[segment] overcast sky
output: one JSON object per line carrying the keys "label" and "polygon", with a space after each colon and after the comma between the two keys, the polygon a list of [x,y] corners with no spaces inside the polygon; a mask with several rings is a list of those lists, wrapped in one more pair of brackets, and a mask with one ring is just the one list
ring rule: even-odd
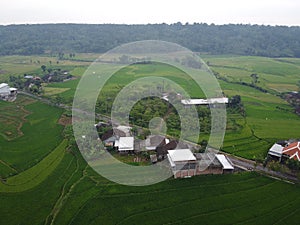
{"label": "overcast sky", "polygon": [[221,24],[234,23],[276,25],[300,25],[300,0],[209,0],[205,1],[201,0],[116,0],[84,0],[80,1],[72,0],[53,0],[49,1],[45,0],[0,0],[0,24],[49,23],[103,23],[134,24],[157,23],[175,23],[179,21],[183,23],[189,22],[190,23],[199,22]]}

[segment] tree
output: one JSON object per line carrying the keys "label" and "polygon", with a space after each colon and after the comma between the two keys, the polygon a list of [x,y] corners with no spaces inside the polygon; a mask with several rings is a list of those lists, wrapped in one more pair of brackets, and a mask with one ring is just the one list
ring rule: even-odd
{"label": "tree", "polygon": [[[58,59],[64,59],[64,55],[63,51],[70,52],[87,52],[102,53],[120,44],[139,40],[150,39],[172,41],[188,48],[196,52],[208,52],[214,54],[255,55],[273,57],[300,57],[300,52],[299,43],[300,27],[267,26],[251,25],[211,25],[195,23],[193,24],[186,24],[176,23],[169,25],[165,24],[131,25],[110,25],[106,24],[100,25],[85,24],[33,25],[4,26],[0,27],[1,38],[0,49],[0,55],[31,55],[42,54],[48,52],[52,55],[59,52]],[[72,53],[67,55],[74,59],[75,55]],[[62,32],[66,38],[61,39]],[[32,39],[32,33],[37,35]],[[87,33],[90,35],[81,35]]]}
{"label": "tree", "polygon": [[229,106],[234,108],[236,107],[240,107],[241,105],[241,97],[240,95],[236,95],[232,97],[231,97],[229,101]]}
{"label": "tree", "polygon": [[254,73],[249,76],[252,78],[253,82],[251,83],[256,84],[258,81],[259,76],[256,74]]}
{"label": "tree", "polygon": [[42,65],[41,68],[43,71],[44,73],[46,70],[46,66],[44,65]]}

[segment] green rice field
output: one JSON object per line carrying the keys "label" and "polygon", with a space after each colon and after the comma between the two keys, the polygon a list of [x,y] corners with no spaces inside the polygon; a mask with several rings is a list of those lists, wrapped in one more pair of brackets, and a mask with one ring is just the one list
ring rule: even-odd
{"label": "green rice field", "polygon": [[[131,224],[252,224],[298,224],[300,219],[300,191],[299,184],[292,184],[251,172],[243,172],[225,175],[206,175],[184,179],[170,179],[154,185],[141,187],[133,187],[116,184],[95,173],[86,163],[76,147],[70,148],[63,136],[64,126],[57,123],[64,111],[59,108],[46,104],[26,96],[19,94],[15,102],[0,102],[0,224],[11,225],[24,224],[67,225],[98,224]],[[227,128],[222,150],[249,159],[264,159],[269,148],[275,141],[300,137],[300,119],[287,102],[280,98],[280,93],[288,91],[299,91],[300,70],[300,59],[227,56],[205,56],[204,60],[209,62],[210,67],[222,78],[219,82],[226,96],[240,95],[245,109],[245,115],[227,111]],[[121,80],[115,75],[104,90],[104,94],[115,93],[116,89],[121,88],[133,79],[154,74],[168,77],[182,86],[194,97],[203,97],[202,91],[197,88],[195,84],[176,69],[169,69],[164,66],[153,68],[149,65],[133,65],[120,72],[127,74]],[[45,63],[56,59],[46,56],[40,57],[13,56],[0,58],[0,81],[4,83],[11,74],[18,75],[39,71],[40,65],[36,62]],[[60,62],[78,78],[67,82],[47,84],[45,92],[48,98],[61,97],[70,105],[80,77],[84,72],[88,62],[65,61]],[[259,74],[257,85],[267,90],[266,94],[254,88],[240,84],[241,82],[252,83],[251,73]],[[76,58],[90,60],[97,56],[78,54]],[[200,137],[207,139],[209,135],[205,133]]]}

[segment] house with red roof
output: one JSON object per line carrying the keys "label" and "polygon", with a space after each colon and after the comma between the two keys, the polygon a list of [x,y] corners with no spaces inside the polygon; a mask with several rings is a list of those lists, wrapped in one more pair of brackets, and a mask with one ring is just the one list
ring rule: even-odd
{"label": "house with red roof", "polygon": [[300,161],[300,141],[296,142],[294,142],[290,144],[283,148],[282,152],[283,156],[287,157],[287,158],[296,160]]}

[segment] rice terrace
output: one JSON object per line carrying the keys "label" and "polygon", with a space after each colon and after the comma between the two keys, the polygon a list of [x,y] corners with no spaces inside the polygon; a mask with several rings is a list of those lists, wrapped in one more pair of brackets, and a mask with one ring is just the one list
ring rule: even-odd
{"label": "rice terrace", "polygon": [[[299,186],[300,172],[300,84],[300,57],[287,47],[283,50],[263,48],[247,42],[248,48],[236,47],[234,52],[228,45],[220,50],[216,47],[212,52],[201,50],[196,45],[194,51],[210,69],[222,90],[222,96],[206,100],[206,95],[186,73],[173,66],[145,59],[141,62],[126,55],[110,59],[115,63],[128,62],[128,66],[122,68],[110,77],[97,97],[94,126],[97,136],[87,133],[76,140],[71,122],[83,122],[71,114],[74,96],[80,80],[91,64],[103,53],[118,42],[112,42],[108,38],[101,48],[91,40],[85,40],[81,46],[84,51],[79,51],[75,42],[77,35],[66,42],[60,42],[62,50],[57,50],[52,42],[47,43],[40,36],[35,43],[48,49],[40,53],[38,49],[21,47],[18,51],[10,50],[0,44],[0,83],[4,87],[0,91],[0,224],[81,224],[218,224],[298,224],[300,219],[300,190]],[[116,183],[98,174],[86,161],[89,156],[95,164],[94,155],[107,153],[128,165],[135,167],[144,167],[158,164],[164,160],[171,177],[162,182],[146,186],[129,186]],[[119,92],[127,85],[138,78],[155,77],[166,78],[176,83],[188,93],[191,99],[187,99],[177,90],[162,82],[155,91],[162,96],[151,95],[136,102],[130,111],[128,124],[118,124],[110,118],[113,104]],[[224,101],[227,116],[224,141],[218,154],[213,152],[215,146],[209,146],[212,107],[207,101]],[[200,126],[200,135],[196,137],[188,137],[183,141],[179,141],[181,129],[181,118],[176,107],[171,104],[171,99],[187,111],[194,105]],[[37,29],[42,33],[43,25],[20,25],[22,29]],[[66,28],[65,35],[69,34],[68,26],[74,30],[74,24],[60,24],[56,29]],[[150,92],[147,86],[136,86],[135,92]],[[235,29],[259,29],[248,25],[236,25]],[[209,159],[210,163],[204,171],[200,169],[201,162]],[[87,144],[90,139],[99,144],[93,149]],[[195,120],[185,121],[191,128],[195,127]],[[165,124],[166,134],[162,135],[157,127],[161,128]],[[81,147],[86,149],[88,155],[81,155]],[[98,51],[89,51],[87,42]],[[177,25],[167,25],[177,33]],[[80,29],[88,29],[90,25],[80,25]],[[44,25],[50,30],[55,29],[50,25]],[[122,173],[116,168],[113,173]],[[194,25],[180,25],[187,28]],[[213,150],[208,155],[206,149]],[[275,30],[281,27],[271,27]]]}

